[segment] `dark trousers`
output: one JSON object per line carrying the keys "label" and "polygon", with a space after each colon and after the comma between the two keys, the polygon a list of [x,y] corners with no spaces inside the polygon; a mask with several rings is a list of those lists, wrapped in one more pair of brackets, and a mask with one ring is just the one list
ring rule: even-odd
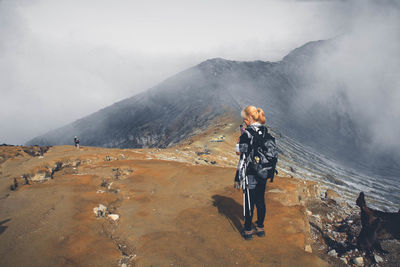
{"label": "dark trousers", "polygon": [[258,227],[264,227],[264,221],[266,213],[265,196],[266,185],[266,181],[262,180],[258,180],[255,189],[249,189],[250,203],[251,213],[249,213],[248,199],[247,195],[247,191],[246,189],[245,198],[245,219],[244,228],[247,232],[251,230],[252,219],[254,210],[254,205],[256,206],[257,210],[257,221],[256,223]]}

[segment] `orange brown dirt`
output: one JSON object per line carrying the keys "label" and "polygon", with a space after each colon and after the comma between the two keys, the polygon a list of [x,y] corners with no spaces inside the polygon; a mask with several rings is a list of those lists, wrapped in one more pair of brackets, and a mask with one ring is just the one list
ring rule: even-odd
{"label": "orange brown dirt", "polygon": [[[226,142],[209,144],[210,134],[172,148],[164,149],[111,149],[84,147],[79,149],[69,146],[52,147],[40,158],[16,152],[20,147],[0,147],[0,154],[8,157],[0,166],[0,266],[120,266],[125,263],[129,266],[322,266],[329,265],[314,254],[305,252],[305,245],[311,244],[309,223],[305,214],[304,200],[315,195],[312,183],[290,178],[277,177],[274,182],[267,184],[266,203],[267,207],[266,228],[266,238],[254,237],[252,241],[244,241],[240,234],[243,224],[242,193],[232,188],[237,157],[229,151],[235,141],[233,125],[221,124],[218,129],[212,129],[210,133],[226,133]],[[39,172],[52,172],[57,164],[62,165],[52,176],[25,185],[20,177],[25,174],[32,178]],[[117,222],[105,217],[97,218],[92,209],[100,204],[107,206],[109,212],[120,216]],[[206,142],[213,153],[204,156],[207,162],[194,153],[202,148]],[[14,177],[19,183],[17,190],[9,191]],[[210,165],[209,160],[215,160],[218,164]]]}

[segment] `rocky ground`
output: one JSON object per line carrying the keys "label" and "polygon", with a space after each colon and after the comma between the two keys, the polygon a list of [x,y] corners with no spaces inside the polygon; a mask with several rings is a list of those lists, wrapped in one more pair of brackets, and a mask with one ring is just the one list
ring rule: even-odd
{"label": "rocky ground", "polygon": [[0,266],[277,266],[330,266],[355,265],[364,266],[399,266],[398,252],[400,247],[397,241],[383,242],[382,246],[390,252],[386,255],[376,254],[374,259],[370,259],[355,249],[355,238],[360,230],[359,209],[342,201],[334,191],[325,191],[316,183],[288,177],[277,177],[274,182],[267,185],[266,201],[267,205],[266,237],[244,241],[240,234],[243,222],[241,192],[234,190],[232,186],[237,156],[231,151],[237,137],[235,125],[219,121],[211,128],[174,147],[165,149],[108,149],[89,147],[75,148],[71,146],[39,147],[0,146]]}
{"label": "rocky ground", "polygon": [[361,230],[360,211],[357,206],[351,206],[345,201],[335,192],[328,189],[322,197],[308,200],[306,204],[307,209],[306,212],[309,220],[313,242],[312,248],[320,258],[324,259],[334,266],[399,266],[400,260],[400,244],[399,240],[385,240],[381,241],[382,248],[389,253],[376,252],[369,256],[357,249],[357,237]]}

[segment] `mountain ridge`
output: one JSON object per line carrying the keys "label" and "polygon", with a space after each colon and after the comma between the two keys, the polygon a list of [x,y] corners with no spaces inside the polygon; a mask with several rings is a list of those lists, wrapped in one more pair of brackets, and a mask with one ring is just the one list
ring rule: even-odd
{"label": "mountain ridge", "polygon": [[[283,133],[332,157],[336,158],[344,164],[356,165],[360,168],[370,165],[371,155],[368,136],[364,126],[360,125],[351,113],[351,106],[343,87],[325,103],[303,101],[304,98],[312,99],[308,87],[314,86],[310,80],[314,74],[309,66],[318,55],[335,49],[335,40],[317,40],[306,44],[293,50],[279,62],[260,61],[237,61],[218,58],[209,59],[168,78],[155,86],[141,93],[113,104],[79,120],[31,140],[26,144],[51,145],[60,145],[71,144],[73,136],[79,136],[82,144],[92,146],[128,148],[155,147],[163,148],[177,144],[190,136],[196,131],[205,127],[216,118],[226,113],[238,116],[241,109],[248,105],[254,105],[264,109],[267,119],[267,124],[277,128]],[[383,171],[400,164],[389,154],[375,158],[382,159],[378,164]]]}

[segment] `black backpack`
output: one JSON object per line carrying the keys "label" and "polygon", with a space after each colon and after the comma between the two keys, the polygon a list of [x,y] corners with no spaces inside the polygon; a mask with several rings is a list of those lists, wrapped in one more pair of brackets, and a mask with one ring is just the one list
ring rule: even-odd
{"label": "black backpack", "polygon": [[249,127],[248,130],[252,136],[252,149],[250,153],[250,160],[249,167],[256,172],[259,177],[266,180],[270,178],[272,183],[276,172],[276,166],[278,159],[278,149],[274,137],[269,134],[267,129],[264,125],[256,131],[252,128]]}

